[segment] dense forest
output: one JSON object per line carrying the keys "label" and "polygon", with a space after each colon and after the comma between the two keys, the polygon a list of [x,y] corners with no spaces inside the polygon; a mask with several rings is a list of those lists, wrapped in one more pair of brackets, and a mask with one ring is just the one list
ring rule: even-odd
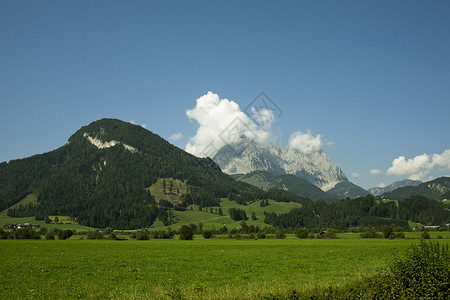
{"label": "dense forest", "polygon": [[450,221],[450,212],[445,204],[440,201],[429,199],[422,196],[413,196],[408,199],[399,200],[398,202],[377,200],[371,195],[343,200],[327,204],[323,202],[305,202],[301,208],[296,208],[287,213],[282,214],[270,213],[265,213],[265,223],[278,227],[306,227],[347,229],[353,227],[376,227],[384,225],[393,225],[399,227],[408,227],[408,220],[426,225],[444,225]]}

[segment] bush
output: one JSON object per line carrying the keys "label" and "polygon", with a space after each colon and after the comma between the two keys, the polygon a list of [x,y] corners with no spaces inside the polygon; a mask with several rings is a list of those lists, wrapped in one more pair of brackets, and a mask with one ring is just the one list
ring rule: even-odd
{"label": "bush", "polygon": [[312,291],[313,295],[305,295],[304,299],[402,299],[414,300],[423,299],[450,299],[450,255],[448,249],[448,245],[442,246],[436,241],[435,243],[423,239],[417,244],[412,244],[403,257],[397,259],[392,262],[386,271],[378,273],[375,276],[356,281],[340,288],[317,289]]}
{"label": "bush", "polygon": [[422,239],[418,244],[411,245],[404,257],[393,262],[389,270],[391,272],[385,277],[384,285],[380,287],[379,292],[381,293],[380,298],[390,298],[393,296],[404,299],[450,299],[450,255],[448,250],[448,246],[442,246],[437,242],[426,241]]}
{"label": "bush", "polygon": [[10,232],[2,230],[4,229],[2,228],[0,228],[0,239],[8,239],[10,235]]}
{"label": "bush", "polygon": [[202,234],[205,239],[209,239],[213,237],[213,232],[210,230],[203,230]]}
{"label": "bush", "polygon": [[45,236],[45,239],[48,240],[53,240],[55,239],[55,235],[54,232],[50,231],[49,230]]}
{"label": "bush", "polygon": [[29,228],[21,228],[23,229],[18,229],[14,230],[13,234],[15,239],[41,239],[41,236],[35,231]]}
{"label": "bush", "polygon": [[395,238],[405,239],[403,238],[405,238],[405,234],[402,232],[397,232],[399,233],[395,233]]}
{"label": "bush", "polygon": [[384,226],[383,226],[382,230],[384,238],[393,238],[394,231],[393,230],[392,226],[386,226],[388,225]]}
{"label": "bush", "polygon": [[140,230],[136,232],[135,236],[136,240],[149,240],[150,238],[149,232],[146,230]]}
{"label": "bush", "polygon": [[58,239],[65,240],[70,238],[73,234],[74,233],[70,230],[60,230],[60,228],[57,232]]}
{"label": "bush", "polygon": [[180,234],[179,239],[182,240],[192,240],[193,238],[194,233],[192,228],[190,227],[191,226],[183,225],[180,230]]}
{"label": "bush", "polygon": [[370,231],[362,232],[360,235],[361,238],[382,238],[382,235],[378,233],[374,230],[368,230]]}
{"label": "bush", "polygon": [[301,239],[305,239],[308,238],[309,235],[307,231],[301,228],[296,232],[296,236]]}
{"label": "bush", "polygon": [[91,231],[93,232],[89,232],[86,236],[87,239],[104,239],[104,235],[100,232],[96,231]]}
{"label": "bush", "polygon": [[260,239],[265,239],[266,238],[266,234],[264,232],[261,232],[257,233],[257,238]]}
{"label": "bush", "polygon": [[423,231],[421,234],[422,239],[430,239],[430,235],[429,235],[428,231]]}
{"label": "bush", "polygon": [[275,234],[276,239],[285,239],[286,237],[286,233],[285,235],[284,231],[280,231],[276,232],[276,236]]}

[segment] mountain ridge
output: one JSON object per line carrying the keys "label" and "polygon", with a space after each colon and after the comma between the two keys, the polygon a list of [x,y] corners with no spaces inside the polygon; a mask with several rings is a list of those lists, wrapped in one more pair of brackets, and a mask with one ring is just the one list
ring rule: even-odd
{"label": "mountain ridge", "polygon": [[437,178],[420,184],[416,186],[411,186],[401,187],[393,190],[382,195],[385,198],[396,199],[405,199],[410,197],[413,195],[420,195],[426,197],[430,199],[440,200],[444,198],[450,198],[450,177],[443,177]]}
{"label": "mountain ridge", "polygon": [[276,175],[292,174],[307,180],[311,183],[326,191],[334,187],[338,182],[349,181],[338,165],[331,161],[322,150],[316,150],[308,153],[304,153],[297,150],[276,145],[266,145],[258,144],[251,140],[245,140],[238,143],[230,144],[224,146],[217,152],[213,159],[221,168],[226,174],[235,174],[240,173],[247,174],[256,171],[267,171]]}
{"label": "mountain ridge", "polygon": [[397,181],[387,186],[383,187],[375,187],[368,189],[369,193],[373,194],[375,196],[379,196],[383,194],[391,191],[401,187],[414,186],[416,186],[424,182],[417,180],[406,179],[402,179],[404,180]]}
{"label": "mountain ridge", "polygon": [[327,202],[331,202],[338,199],[323,191],[322,190],[305,179],[299,177],[292,174],[275,175],[267,171],[254,171],[250,173],[241,175],[236,177],[237,180],[251,184],[260,188],[266,191],[272,188],[290,191],[301,197],[306,197],[313,201],[317,201],[321,200]]}

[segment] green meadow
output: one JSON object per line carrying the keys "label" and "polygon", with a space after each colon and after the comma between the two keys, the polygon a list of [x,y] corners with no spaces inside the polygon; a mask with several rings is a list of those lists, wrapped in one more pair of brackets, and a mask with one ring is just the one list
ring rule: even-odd
{"label": "green meadow", "polygon": [[[200,211],[198,205],[190,205],[186,211],[174,211],[175,219],[175,223],[170,226],[173,229],[177,230],[183,225],[188,225],[191,223],[197,224],[201,222],[204,226],[205,229],[218,229],[225,226],[229,229],[240,228],[241,221],[234,221],[230,218],[228,210],[231,208],[236,208],[245,210],[248,220],[246,220],[247,225],[259,226],[262,228],[268,226],[264,221],[264,211],[268,212],[287,213],[292,209],[301,207],[302,204],[290,202],[277,202],[269,199],[270,206],[260,207],[260,201],[256,201],[248,204],[249,205],[241,205],[229,200],[226,198],[222,198],[221,201],[220,206],[223,212],[222,216],[210,212],[210,208],[204,208]],[[166,230],[167,228],[162,224],[151,227],[154,229]],[[251,220],[252,212],[254,212],[258,220]],[[220,208],[218,207],[212,207],[213,210]]]}
{"label": "green meadow", "polygon": [[127,241],[100,240],[0,240],[0,299],[72,299],[77,298],[108,299],[255,299],[278,295],[288,295],[294,291],[304,291],[342,286],[372,275],[384,268],[395,257],[404,253],[412,240],[369,239],[307,239],[263,240],[195,239],[191,241],[169,240]]}

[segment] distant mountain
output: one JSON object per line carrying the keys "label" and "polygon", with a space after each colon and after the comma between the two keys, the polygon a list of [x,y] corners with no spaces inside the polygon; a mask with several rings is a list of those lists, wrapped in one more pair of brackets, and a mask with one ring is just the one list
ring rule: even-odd
{"label": "distant mountain", "polygon": [[417,180],[405,179],[404,180],[398,181],[395,182],[385,187],[374,187],[369,189],[368,192],[372,194],[372,195],[379,196],[383,194],[391,191],[401,187],[414,186],[416,186],[422,183],[422,181]]}
{"label": "distant mountain", "polygon": [[352,198],[365,196],[365,195],[369,194],[369,192],[358,186],[348,181],[344,181],[337,184],[331,189],[327,191],[328,194],[332,196],[336,197],[339,199]]}
{"label": "distant mountain", "polygon": [[290,191],[301,197],[306,197],[313,201],[322,200],[328,203],[338,199],[332,196],[331,196],[306,180],[291,174],[277,175],[271,173],[267,171],[255,171],[244,175],[239,175],[235,177],[237,180],[251,184],[266,191],[273,188]]}
{"label": "distant mountain", "polygon": [[431,199],[440,200],[447,197],[450,191],[450,177],[442,177],[414,186],[410,186],[398,188],[392,191],[383,194],[383,197],[397,200],[398,199],[404,199],[408,198],[412,195],[420,195]]}
{"label": "distant mountain", "polygon": [[277,175],[292,174],[304,179],[325,191],[330,189],[340,182],[348,182],[347,178],[338,165],[331,161],[323,151],[319,150],[308,153],[304,153],[297,150],[276,145],[262,145],[250,140],[245,140],[231,145],[226,145],[219,150],[213,159],[226,174],[247,174],[256,171],[265,171]]}
{"label": "distant mountain", "polygon": [[139,126],[113,119],[102,119],[83,127],[70,137],[67,144],[53,151],[23,159],[0,163],[0,211],[10,208],[29,194],[37,195],[38,205],[29,205],[7,210],[10,216],[34,216],[43,219],[45,215],[65,215],[76,217],[80,224],[95,227],[110,227],[124,229],[142,228],[150,226],[157,218],[165,224],[169,219],[167,207],[158,206],[148,188],[160,178],[175,178],[186,182],[192,192],[184,198],[188,205],[190,200],[205,206],[218,205],[219,199],[231,193],[238,194],[244,191],[257,195],[259,190],[245,183],[237,182],[229,176],[223,173],[215,162],[208,158],[197,158],[174,146],[159,136]]}

